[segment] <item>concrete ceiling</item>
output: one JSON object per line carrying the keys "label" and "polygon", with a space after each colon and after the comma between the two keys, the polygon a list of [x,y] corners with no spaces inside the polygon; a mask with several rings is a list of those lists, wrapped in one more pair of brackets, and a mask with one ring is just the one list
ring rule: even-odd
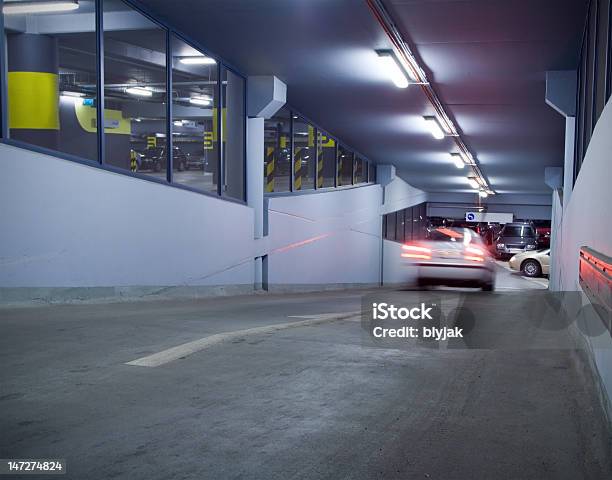
{"label": "concrete ceiling", "polygon": [[[434,113],[417,85],[398,90],[380,70],[374,49],[391,47],[389,41],[363,0],[184,0],[177,2],[162,0],[143,0],[142,4],[249,75],[274,74],[287,83],[290,104],[344,142],[376,162],[395,164],[401,176],[415,186],[428,191],[469,192],[464,172],[454,168],[447,153],[453,150],[452,139],[435,140],[427,133],[420,116]],[[557,166],[563,164],[564,120],[544,103],[546,70],[574,69],[588,0],[383,0],[405,38],[414,45],[414,52],[472,152],[476,155],[491,186],[499,193],[544,193],[550,191],[543,182],[545,166]]]}

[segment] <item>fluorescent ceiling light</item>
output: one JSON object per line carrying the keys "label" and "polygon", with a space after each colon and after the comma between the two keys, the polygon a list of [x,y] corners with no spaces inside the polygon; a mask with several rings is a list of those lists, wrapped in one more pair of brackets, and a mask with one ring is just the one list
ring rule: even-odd
{"label": "fluorescent ceiling light", "polygon": [[394,52],[391,50],[379,50],[377,53],[379,57],[381,66],[393,82],[398,88],[408,88],[409,82],[396,57]]}
{"label": "fluorescent ceiling light", "polygon": [[176,126],[181,126],[183,125],[181,120],[177,120],[173,122],[173,125]]}
{"label": "fluorescent ceiling light", "polygon": [[444,132],[438,120],[435,116],[424,116],[423,119],[424,119],[428,129],[432,136],[436,139],[443,139],[445,136]]}
{"label": "fluorescent ceiling light", "polygon": [[211,98],[208,96],[195,96],[197,97],[192,97],[189,99],[189,103],[196,105],[206,106],[211,104]]}
{"label": "fluorescent ceiling light", "polygon": [[43,13],[62,12],[75,10],[79,8],[78,0],[50,0],[46,1],[31,1],[9,2],[5,2],[3,8],[3,13],[8,15],[15,14],[30,14]]}
{"label": "fluorescent ceiling light", "polygon": [[75,97],[84,97],[85,95],[85,94],[81,92],[71,91],[62,91],[61,94],[62,96]]}
{"label": "fluorescent ceiling light", "polygon": [[462,157],[459,153],[450,153],[450,155],[452,159],[455,166],[460,169],[464,168],[465,163]]}
{"label": "fluorescent ceiling light", "polygon": [[192,56],[190,57],[182,57],[179,61],[184,64],[193,65],[212,65],[216,64],[215,59],[205,56]]}
{"label": "fluorescent ceiling light", "polygon": [[467,177],[467,180],[471,188],[476,189],[480,188],[479,187],[479,184],[475,179],[474,177]]}
{"label": "fluorescent ceiling light", "polygon": [[147,87],[143,87],[135,86],[136,87],[132,87],[126,88],[125,92],[133,95],[146,97],[150,97],[154,94],[153,93],[151,89]]}
{"label": "fluorescent ceiling light", "polygon": [[486,198],[488,197],[488,193],[484,190],[479,190],[479,192],[478,193],[481,198]]}

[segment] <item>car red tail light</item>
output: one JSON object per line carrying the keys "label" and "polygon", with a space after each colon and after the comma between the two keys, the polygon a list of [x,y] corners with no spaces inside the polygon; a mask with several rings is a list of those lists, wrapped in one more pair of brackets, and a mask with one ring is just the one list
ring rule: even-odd
{"label": "car red tail light", "polygon": [[402,246],[402,250],[401,257],[405,258],[422,259],[431,259],[431,249],[424,247],[414,245],[410,245],[404,244]]}
{"label": "car red tail light", "polygon": [[464,255],[464,259],[469,260],[482,262],[484,261],[485,253],[482,249],[468,245],[465,248]]}

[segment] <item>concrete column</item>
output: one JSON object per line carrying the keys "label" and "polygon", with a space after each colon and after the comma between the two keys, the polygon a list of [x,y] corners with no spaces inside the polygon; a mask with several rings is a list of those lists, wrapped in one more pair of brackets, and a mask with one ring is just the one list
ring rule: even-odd
{"label": "concrete column", "polygon": [[8,67],[8,110],[10,138],[52,149],[58,149],[59,133],[59,79],[58,48],[57,39],[47,35],[23,33],[7,35]]}
{"label": "concrete column", "polygon": [[264,199],[264,118],[248,118],[247,123],[247,204],[254,209],[254,238],[258,239],[263,237]]}
{"label": "concrete column", "polygon": [[565,209],[569,203],[573,187],[574,159],[575,126],[575,117],[571,116],[567,116],[565,119],[565,139],[564,162],[563,194],[563,209]]}

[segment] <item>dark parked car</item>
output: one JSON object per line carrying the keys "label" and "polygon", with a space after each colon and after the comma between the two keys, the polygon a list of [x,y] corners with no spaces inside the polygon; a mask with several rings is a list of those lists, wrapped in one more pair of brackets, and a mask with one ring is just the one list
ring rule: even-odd
{"label": "dark parked car", "polygon": [[543,249],[551,247],[550,246],[551,227],[536,227],[536,238],[539,249]]}
{"label": "dark parked car", "polygon": [[537,245],[535,229],[530,223],[509,223],[504,226],[495,242],[495,253],[498,258],[508,258],[516,254],[528,251],[535,250]]}
{"label": "dark parked car", "polygon": [[[155,172],[159,172],[166,167],[166,146],[163,147],[158,147],[147,149],[142,152],[140,162],[138,166],[138,170],[152,170]],[[173,146],[173,166],[175,170],[182,171],[186,169],[187,161],[187,157],[178,146]]]}

